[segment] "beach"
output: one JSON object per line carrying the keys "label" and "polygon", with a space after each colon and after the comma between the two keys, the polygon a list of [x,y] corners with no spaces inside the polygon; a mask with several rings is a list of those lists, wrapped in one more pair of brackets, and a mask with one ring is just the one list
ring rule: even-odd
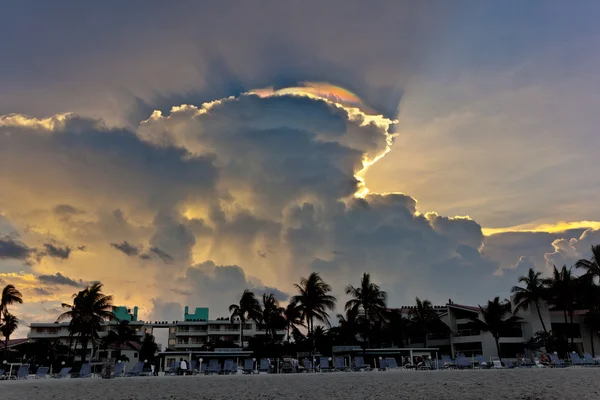
{"label": "beach", "polygon": [[368,399],[391,398],[414,399],[520,399],[524,400],[575,399],[597,399],[600,392],[600,369],[590,368],[569,368],[563,369],[496,370],[449,371],[402,371],[276,375],[186,376],[118,378],[109,380],[95,379],[50,379],[0,382],[0,397],[14,399],[176,399],[251,399],[255,400],[280,399]]}

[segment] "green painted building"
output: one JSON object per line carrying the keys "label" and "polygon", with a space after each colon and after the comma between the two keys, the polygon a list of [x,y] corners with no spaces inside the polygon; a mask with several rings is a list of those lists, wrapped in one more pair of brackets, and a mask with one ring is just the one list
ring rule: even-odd
{"label": "green painted building", "polygon": [[192,314],[189,313],[189,307],[185,305],[184,314],[184,321],[208,321],[209,317],[209,309],[207,308],[196,308],[194,313]]}
{"label": "green painted building", "polygon": [[129,322],[137,321],[138,313],[138,308],[136,305],[133,309],[133,313],[131,313],[131,309],[128,308],[124,306],[116,306],[114,307],[113,308],[113,313],[118,320],[121,321],[131,321]]}

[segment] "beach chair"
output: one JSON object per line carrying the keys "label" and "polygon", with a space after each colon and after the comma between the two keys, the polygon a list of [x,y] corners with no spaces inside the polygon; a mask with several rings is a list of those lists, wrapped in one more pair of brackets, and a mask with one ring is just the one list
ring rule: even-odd
{"label": "beach chair", "polygon": [[326,357],[320,357],[319,366],[319,371],[322,372],[329,372],[331,371],[331,367],[329,363],[329,359]]}
{"label": "beach chair", "polygon": [[502,364],[502,363],[498,357],[494,357],[491,359],[492,363],[492,368],[495,369],[503,369],[504,367]]}
{"label": "beach chair", "polygon": [[302,364],[305,369],[306,372],[314,372],[314,368],[312,363],[313,362],[307,359],[303,359],[305,360],[302,360]]}
{"label": "beach chair", "polygon": [[199,369],[199,373],[202,374],[206,374],[207,372],[208,364],[206,363],[200,363]]}
{"label": "beach chair", "polygon": [[252,359],[245,359],[244,362],[242,372],[245,374],[253,374],[254,372],[254,360]]}
{"label": "beach chair", "polygon": [[456,366],[460,369],[472,368],[472,362],[462,354],[460,354],[456,356],[455,362]]}
{"label": "beach chair", "polygon": [[582,367],[586,365],[587,363],[580,357],[578,353],[574,352],[572,352],[569,356],[572,366],[578,366]]}
{"label": "beach chair", "polygon": [[207,374],[217,374],[221,373],[221,366],[218,360],[214,359],[212,359],[210,360],[206,370],[207,372]]}
{"label": "beach chair", "polygon": [[45,379],[49,370],[49,367],[38,367],[38,368],[35,375],[36,379]]}
{"label": "beach chair", "polygon": [[539,358],[535,357],[534,360],[534,367],[539,368],[546,368],[546,365],[542,364]]}
{"label": "beach chair", "polygon": [[125,370],[125,366],[126,364],[122,362],[118,362],[117,364],[116,362],[113,372],[113,376],[116,377],[120,377],[124,374]]}
{"label": "beach chair", "polygon": [[552,366],[558,368],[563,368],[567,366],[566,363],[555,354],[551,354],[549,355],[550,361]]}
{"label": "beach chair", "polygon": [[334,366],[336,371],[347,371],[350,369],[345,365],[345,361],[344,357],[337,356],[339,357],[335,357],[334,362]]}
{"label": "beach chair", "polygon": [[5,369],[0,369],[0,380],[4,380],[6,378],[5,375]]}
{"label": "beach chair", "polygon": [[455,362],[451,359],[449,355],[448,355],[442,354],[444,355],[441,355],[440,363],[443,367],[448,369],[453,368],[457,367],[456,366]]}
{"label": "beach chair", "polygon": [[385,371],[387,368],[387,363],[385,359],[381,359],[380,361],[379,359],[379,366],[378,370],[381,371]]}
{"label": "beach chair", "polygon": [[598,365],[597,361],[594,359],[590,353],[584,353],[583,358],[584,361],[589,365],[594,366]]}
{"label": "beach chair", "polygon": [[284,358],[282,363],[281,364],[280,372],[285,373],[291,373],[296,372],[293,364],[291,359],[289,358]]}
{"label": "beach chair", "polygon": [[72,368],[70,367],[64,367],[59,371],[60,372],[53,377],[58,378],[66,378],[70,377],[70,372]]}
{"label": "beach chair", "polygon": [[84,363],[86,364],[82,364],[82,365],[79,372],[72,374],[71,373],[71,377],[87,378],[91,377],[91,364],[89,363]]}
{"label": "beach chair", "polygon": [[259,367],[258,369],[259,373],[269,373],[270,371],[270,359],[266,358],[262,358],[259,363]]}
{"label": "beach chair", "polygon": [[24,364],[19,367],[19,368],[16,375],[8,378],[10,379],[23,380],[28,378],[30,366],[29,364]]}
{"label": "beach chair", "polygon": [[137,362],[133,369],[129,371],[124,375],[128,377],[137,376],[141,376],[143,371],[144,363],[143,361],[139,361],[141,362]]}
{"label": "beach chair", "polygon": [[367,364],[364,362],[364,358],[361,356],[356,356],[354,359],[354,368],[356,371],[367,370],[365,371],[370,371],[372,370],[371,366]]}
{"label": "beach chair", "polygon": [[387,367],[391,370],[395,370],[399,369],[396,359],[391,357],[387,357],[389,358],[385,358],[385,363],[386,361]]}
{"label": "beach chair", "polygon": [[236,374],[237,372],[238,367],[236,363],[231,359],[227,359],[224,363],[223,373],[226,374]]}
{"label": "beach chair", "polygon": [[488,364],[485,359],[483,355],[476,355],[475,358],[475,359],[476,364],[477,362],[478,368],[488,368]]}

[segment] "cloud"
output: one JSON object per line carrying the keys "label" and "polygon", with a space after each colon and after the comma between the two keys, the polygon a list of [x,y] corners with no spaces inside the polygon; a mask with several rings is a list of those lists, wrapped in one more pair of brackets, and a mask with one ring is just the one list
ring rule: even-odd
{"label": "cloud", "polygon": [[87,285],[87,283],[81,280],[77,281],[61,274],[62,273],[58,272],[53,275],[39,275],[37,278],[39,281],[45,284],[70,286],[77,287],[82,287]]}
{"label": "cloud", "polygon": [[111,243],[111,246],[129,256],[138,256],[140,252],[139,248],[136,246],[130,244],[126,241],[122,241],[124,242],[116,243]]}
{"label": "cloud", "polygon": [[41,255],[65,260],[69,258],[72,250],[70,247],[61,247],[48,243],[43,245],[45,250],[37,255],[43,256]]}
{"label": "cloud", "polygon": [[31,249],[23,243],[9,236],[0,237],[0,259],[13,259],[17,260],[26,261],[31,255],[35,250]]}
{"label": "cloud", "polygon": [[53,293],[53,291],[49,289],[40,287],[35,287],[37,288],[33,288],[33,289],[37,295],[42,296],[51,296]]}

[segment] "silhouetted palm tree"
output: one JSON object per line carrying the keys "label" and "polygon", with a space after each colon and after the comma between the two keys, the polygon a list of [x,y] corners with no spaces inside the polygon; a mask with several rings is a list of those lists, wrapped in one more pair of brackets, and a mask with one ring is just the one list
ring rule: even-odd
{"label": "silhouetted palm tree", "polygon": [[329,315],[326,310],[333,310],[337,301],[335,297],[329,294],[332,288],[320,277],[318,273],[314,272],[307,278],[301,278],[300,284],[295,284],[298,294],[293,297],[292,301],[296,303],[302,313],[304,321],[306,321],[309,333],[314,332],[314,320],[323,322],[329,325]]}
{"label": "silhouetted palm tree", "polygon": [[511,291],[515,296],[513,301],[516,305],[514,311],[515,313],[520,310],[528,310],[529,306],[531,303],[535,304],[538,316],[543,328],[544,332],[548,332],[541,314],[540,307],[540,303],[544,298],[547,292],[543,279],[540,278],[542,272],[537,272],[530,268],[527,275],[519,277],[519,282],[525,284],[526,287],[514,286]]}
{"label": "silhouetted palm tree", "polygon": [[370,274],[364,273],[362,278],[360,287],[355,287],[351,285],[346,287],[346,294],[353,297],[345,303],[345,311],[352,311],[355,315],[359,315],[359,310],[363,309],[365,324],[364,323],[365,333],[365,337],[368,347],[370,340],[370,327],[372,323],[383,320],[387,308],[386,303],[387,296],[386,292],[382,291],[379,286],[370,280]]}
{"label": "silhouetted palm tree", "polygon": [[125,320],[120,320],[115,330],[109,330],[106,336],[102,340],[103,347],[107,347],[113,345],[117,347],[120,356],[121,350],[121,346],[131,342],[136,343],[140,343],[141,338],[137,333],[135,329],[131,327],[129,321]]}
{"label": "silhouetted palm tree", "polygon": [[424,337],[424,346],[428,348],[428,335],[433,332],[444,331],[449,331],[449,329],[440,319],[438,314],[433,307],[431,302],[426,299],[422,301],[417,296],[416,300],[416,304],[415,308],[411,309],[409,313],[410,315],[410,320],[419,333],[421,333]]}
{"label": "silhouetted palm tree", "polygon": [[240,338],[241,348],[244,349],[244,324],[250,319],[257,321],[261,321],[261,310],[260,305],[253,292],[247,289],[243,293],[239,301],[239,304],[233,304],[229,306],[229,311],[231,315],[230,320],[233,322],[236,317],[240,320]]}
{"label": "silhouetted palm tree", "polygon": [[154,356],[158,350],[158,346],[155,341],[155,337],[153,335],[146,333],[143,338],[141,344],[139,355],[139,360],[148,360],[151,364],[154,360]]}
{"label": "silhouetted palm tree", "polygon": [[590,260],[581,259],[575,264],[576,268],[586,269],[586,274],[590,275],[593,278],[600,278],[600,245],[592,245],[591,248],[592,256]]}
{"label": "silhouetted palm tree", "polygon": [[285,309],[279,306],[279,302],[274,296],[273,294],[263,294],[262,305],[262,314],[261,319],[266,328],[267,337],[274,341],[276,337],[276,330],[285,326],[285,321],[283,315]]}
{"label": "silhouetted palm tree", "polygon": [[287,340],[290,341],[290,331],[300,326],[304,326],[302,319],[302,315],[301,311],[296,303],[292,301],[286,307],[283,313],[284,315],[287,332]]}
{"label": "silhouetted palm tree", "polygon": [[511,306],[510,302],[506,301],[501,302],[498,296],[491,301],[489,301],[486,307],[479,306],[481,315],[483,319],[475,318],[471,319],[474,324],[482,331],[491,333],[495,340],[498,356],[501,360],[500,344],[499,343],[500,334],[505,330],[513,328],[519,324],[520,318],[512,315]]}
{"label": "silhouetted palm tree", "polygon": [[0,313],[1,313],[7,310],[7,306],[15,303],[22,304],[23,302],[22,298],[22,294],[16,289],[14,285],[10,284],[4,287],[2,291],[2,296],[0,302]]}
{"label": "silhouetted palm tree", "polygon": [[19,321],[17,317],[9,313],[8,311],[4,310],[2,317],[2,324],[0,327],[0,331],[5,338],[4,353],[4,359],[5,361],[7,356],[8,342],[10,337],[15,331],[18,327]]}
{"label": "silhouetted palm tree", "polygon": [[[566,316],[569,316],[571,324],[573,323],[573,316],[576,298],[576,279],[572,274],[571,269],[564,266],[559,270],[554,265],[552,277],[544,280],[544,283],[547,288],[547,301],[556,308],[563,311],[565,326],[569,323]],[[568,335],[571,337],[571,344],[573,344],[573,334]],[[570,328],[567,332],[573,332]]]}
{"label": "silhouetted palm tree", "polygon": [[58,317],[57,321],[62,321],[70,318],[69,328],[70,336],[79,335],[82,346],[82,362],[86,362],[87,346],[90,339],[94,343],[98,338],[98,332],[101,328],[104,321],[110,320],[114,319],[112,296],[102,294],[103,285],[99,282],[95,282],[72,296],[73,300],[73,304],[69,304],[63,303],[61,307],[69,309]]}

